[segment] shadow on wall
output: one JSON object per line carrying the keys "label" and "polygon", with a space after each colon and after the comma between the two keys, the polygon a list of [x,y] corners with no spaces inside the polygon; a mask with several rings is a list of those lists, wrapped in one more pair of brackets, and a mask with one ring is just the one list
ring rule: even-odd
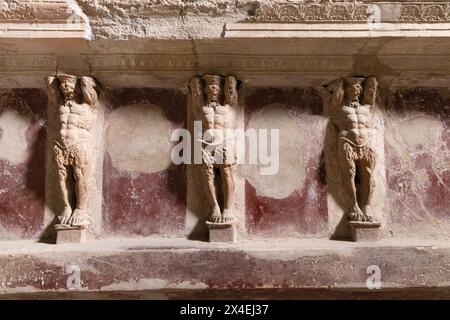
{"label": "shadow on wall", "polygon": [[206,222],[209,216],[210,208],[208,201],[203,201],[200,199],[206,199],[200,195],[203,189],[204,191],[206,187],[203,177],[202,165],[191,164],[188,173],[192,177],[188,180],[190,181],[189,187],[193,189],[198,196],[192,196],[189,202],[187,202],[188,206],[188,211],[193,213],[196,217],[195,225],[191,227],[187,237],[189,240],[208,241],[208,229],[206,225]]}
{"label": "shadow on wall", "polygon": [[[9,141],[2,141],[2,148],[8,148],[4,152],[15,158],[17,154],[22,152],[25,158],[12,162],[7,155],[6,160],[2,160],[2,178],[0,184],[4,192],[1,201],[2,228],[4,227],[11,232],[11,237],[30,238],[39,232],[42,226],[44,213],[45,165],[45,129],[42,125],[42,121],[45,117],[46,94],[41,90],[37,89],[13,89],[0,92],[0,105],[2,116],[13,117],[3,122],[2,138]],[[6,111],[10,114],[5,115]],[[20,145],[23,141],[24,145]]]}
{"label": "shadow on wall", "polygon": [[[337,139],[338,133],[336,127],[330,119],[326,127],[324,142],[324,150],[321,156],[325,159],[322,163],[324,164],[323,170],[325,174],[328,193],[331,195],[338,206],[343,209],[349,207],[349,199],[342,191],[342,181],[340,173],[341,169],[338,162],[337,153]],[[347,240],[350,236],[350,231],[347,225],[347,214],[342,214],[330,238],[333,240]]]}
{"label": "shadow on wall", "polygon": [[[14,238],[27,238],[32,237],[39,233],[43,223],[45,190],[45,127],[41,125],[47,111],[45,107],[47,99],[44,91],[37,89],[13,89],[0,91],[0,109],[2,116],[7,116],[3,120],[2,135],[4,152],[10,156],[5,155],[6,159],[1,161],[2,171],[1,187],[4,191],[1,201],[0,225]],[[22,156],[17,154],[23,152]]]}

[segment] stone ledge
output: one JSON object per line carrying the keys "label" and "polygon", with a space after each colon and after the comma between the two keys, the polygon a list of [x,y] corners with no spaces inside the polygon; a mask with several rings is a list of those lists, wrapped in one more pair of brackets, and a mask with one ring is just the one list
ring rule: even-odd
{"label": "stone ledge", "polygon": [[[0,23],[30,22],[37,25],[50,22],[59,24],[78,19],[82,14],[86,30],[90,32],[92,25],[93,37],[100,39],[123,39],[142,38],[165,39],[204,39],[221,38],[226,23],[244,23],[248,24],[261,23],[311,23],[315,24],[330,23],[392,23],[440,24],[450,22],[447,2],[437,1],[424,1],[418,2],[410,0],[384,1],[375,0],[351,1],[332,1],[242,0],[238,1],[216,0],[168,1],[150,0],[146,1],[112,0],[77,0],[68,5],[66,1],[56,0],[19,0],[10,4],[6,3],[0,6]],[[55,36],[51,33],[41,33],[31,32],[32,36]],[[7,36],[15,36],[17,32],[12,32]]]}
{"label": "stone ledge", "polygon": [[178,239],[142,238],[138,239],[107,239],[78,244],[67,244],[59,246],[21,241],[0,242],[0,294],[7,295],[37,294],[49,291],[55,294],[68,293],[67,282],[73,280],[74,270],[79,270],[81,285],[78,291],[87,293],[98,292],[107,294],[117,292],[165,292],[180,290],[194,294],[209,290],[257,290],[268,289],[281,290],[287,294],[300,289],[367,290],[366,282],[370,275],[366,272],[369,266],[378,266],[381,271],[381,290],[444,289],[450,285],[450,243],[443,241],[383,240],[378,243],[359,243],[313,239],[258,241],[246,241],[236,244],[226,244],[208,243]]}

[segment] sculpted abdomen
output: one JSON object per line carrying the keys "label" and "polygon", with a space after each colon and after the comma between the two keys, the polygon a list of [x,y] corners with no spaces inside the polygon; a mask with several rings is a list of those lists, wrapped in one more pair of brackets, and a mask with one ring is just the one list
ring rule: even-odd
{"label": "sculpted abdomen", "polygon": [[340,135],[348,139],[357,145],[360,145],[366,143],[369,136],[371,123],[371,111],[369,106],[360,106],[355,107],[343,106],[342,108],[335,116],[334,121],[340,132]]}
{"label": "sculpted abdomen", "polygon": [[59,110],[60,110],[59,119],[60,117],[60,142],[64,145],[71,145],[80,141],[83,141],[90,138],[90,130],[93,126],[94,122],[96,118],[96,112],[92,110],[90,106],[86,104],[77,104],[73,103],[70,107],[66,105],[61,106]]}

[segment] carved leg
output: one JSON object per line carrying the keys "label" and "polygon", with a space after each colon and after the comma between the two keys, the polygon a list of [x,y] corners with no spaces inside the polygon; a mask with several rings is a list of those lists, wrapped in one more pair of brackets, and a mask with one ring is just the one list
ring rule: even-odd
{"label": "carved leg", "polygon": [[76,208],[73,213],[70,219],[71,225],[76,226],[85,226],[89,224],[87,212],[88,206],[88,200],[90,188],[90,173],[89,166],[88,165],[81,167],[74,167],[74,172],[76,183],[76,187],[77,203]]}
{"label": "carved leg", "polygon": [[221,213],[216,194],[215,177],[214,172],[214,168],[211,166],[203,166],[203,169],[207,187],[206,193],[211,207],[211,212],[208,221],[217,223],[221,222]]}
{"label": "carved leg", "polygon": [[58,176],[61,192],[64,205],[64,209],[58,218],[60,222],[61,225],[67,225],[69,224],[69,220],[72,214],[72,209],[70,203],[70,189],[68,179],[68,171],[67,167],[59,163],[58,168]]}
{"label": "carved leg", "polygon": [[368,168],[369,167],[365,167],[361,169],[361,189],[360,193],[361,201],[361,206],[363,209],[366,222],[367,221],[373,221],[373,216],[371,208],[371,202],[375,185],[374,180],[372,169]]}
{"label": "carved leg", "polygon": [[89,146],[85,144],[81,144],[76,146],[76,150],[74,153],[74,159],[73,168],[76,184],[75,186],[77,199],[76,204],[76,208],[74,211],[70,220],[71,225],[81,227],[85,226],[89,224],[87,211],[88,207],[89,196],[91,184],[90,163],[91,163],[90,158],[91,158]]}
{"label": "carved leg", "polygon": [[343,143],[339,149],[339,162],[341,169],[341,175],[343,187],[343,191],[349,199],[350,205],[347,209],[348,219],[351,221],[363,221],[363,214],[358,205],[355,181],[356,167],[354,159],[354,154],[353,147],[347,143]]}
{"label": "carved leg", "polygon": [[375,153],[369,148],[364,149],[364,159],[360,161],[361,183],[361,190],[360,194],[361,198],[361,205],[363,208],[366,220],[369,221],[373,221],[373,214],[371,208],[373,195],[375,187],[374,166],[375,168]]}
{"label": "carved leg", "polygon": [[222,184],[224,199],[224,209],[222,217],[222,222],[228,222],[233,220],[233,212],[235,187],[234,176],[234,171],[232,166],[225,166],[221,168],[221,172]]}

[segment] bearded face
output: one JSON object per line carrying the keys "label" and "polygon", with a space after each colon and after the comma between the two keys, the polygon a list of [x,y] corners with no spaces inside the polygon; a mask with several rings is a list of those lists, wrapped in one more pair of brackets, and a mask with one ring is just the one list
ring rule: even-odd
{"label": "bearded face", "polygon": [[206,89],[206,94],[209,102],[218,102],[219,100],[220,88],[219,86],[215,84],[210,84],[212,85],[208,85]]}
{"label": "bearded face", "polygon": [[77,83],[77,80],[75,79],[70,78],[66,78],[62,80],[60,86],[61,91],[66,99],[73,99],[75,96],[75,91]]}
{"label": "bearded face", "polygon": [[361,84],[357,83],[353,83],[353,84],[348,85],[345,90],[345,93],[348,101],[353,102],[358,101],[362,91],[362,87]]}

